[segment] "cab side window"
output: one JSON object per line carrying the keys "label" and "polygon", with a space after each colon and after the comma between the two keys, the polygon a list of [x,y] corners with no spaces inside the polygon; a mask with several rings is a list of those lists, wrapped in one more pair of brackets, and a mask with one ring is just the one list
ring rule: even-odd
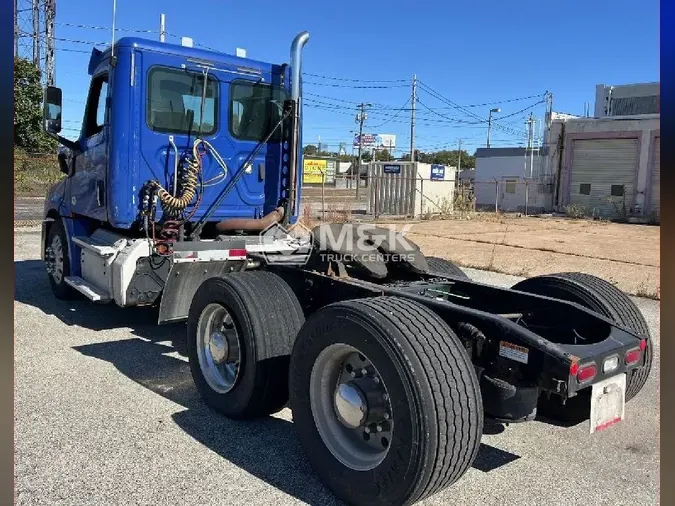
{"label": "cab side window", "polygon": [[108,94],[108,74],[102,74],[93,79],[87,104],[84,137],[88,138],[101,132],[106,120],[106,101]]}

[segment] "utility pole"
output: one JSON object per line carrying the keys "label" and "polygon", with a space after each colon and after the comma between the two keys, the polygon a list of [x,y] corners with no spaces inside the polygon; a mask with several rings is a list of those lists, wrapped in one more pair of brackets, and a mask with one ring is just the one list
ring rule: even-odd
{"label": "utility pole", "polygon": [[14,53],[15,59],[19,54],[19,38],[18,15],[18,0],[14,0]]}
{"label": "utility pole", "polygon": [[457,172],[459,173],[461,170],[461,151],[462,139],[459,139],[458,145],[459,143],[458,150],[458,161]]}
{"label": "utility pole", "polygon": [[359,124],[359,134],[358,157],[358,161],[356,171],[356,198],[358,199],[359,195],[360,179],[360,171],[362,159],[362,151],[363,143],[362,139],[363,131],[363,124],[367,117],[365,113],[365,108],[372,105],[369,103],[362,103],[358,105],[358,107],[360,112],[356,115],[356,120]]}
{"label": "utility pole", "polygon": [[166,16],[164,13],[160,13],[160,25],[159,38],[160,42],[165,42],[165,38],[166,32],[165,28],[166,22]]}
{"label": "utility pole", "polygon": [[45,58],[46,84],[52,87],[55,83],[55,56],[54,33],[54,27],[56,4],[56,0],[45,0],[45,24],[46,46]]}
{"label": "utility pole", "polygon": [[318,144],[317,153],[320,157],[321,153],[321,138],[319,134],[318,139]]}
{"label": "utility pole", "polygon": [[40,21],[39,4],[39,0],[32,0],[32,10],[33,32],[33,63],[37,66],[35,67],[41,68],[40,61],[40,38],[39,27]]}
{"label": "utility pole", "polygon": [[415,119],[416,99],[416,95],[417,81],[416,76],[414,73],[412,84],[411,117],[411,128],[410,151],[410,158],[411,162],[415,162]]}

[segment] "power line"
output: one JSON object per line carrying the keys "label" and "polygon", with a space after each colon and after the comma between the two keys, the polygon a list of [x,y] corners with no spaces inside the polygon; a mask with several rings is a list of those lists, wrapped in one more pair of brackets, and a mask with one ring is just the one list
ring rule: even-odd
{"label": "power line", "polygon": [[304,75],[326,79],[341,81],[352,82],[382,83],[403,83],[408,82],[404,79],[390,80],[375,80],[359,79],[336,77],[327,76],[305,72],[303,72],[303,76]]}
{"label": "power line", "polygon": [[482,122],[472,122],[456,119],[450,117],[437,112],[429,107],[420,100],[418,98],[417,102],[431,112],[443,118],[447,119],[452,122],[463,123],[472,125],[477,124]]}
{"label": "power line", "polygon": [[[56,25],[71,27],[88,29],[99,30],[112,31],[112,27],[98,26],[81,24],[62,22],[55,22]],[[160,33],[156,30],[146,30],[127,28],[118,28],[116,25],[115,31],[125,32],[140,33]]]}
{"label": "power line", "polygon": [[408,98],[408,99],[401,108],[397,110],[395,114],[391,116],[391,117],[380,124],[372,127],[370,128],[377,129],[378,129],[390,122],[395,118],[403,111],[407,109],[404,108],[411,102],[412,98],[412,96]]}
{"label": "power line", "polygon": [[500,121],[507,118],[514,116],[515,116],[535,107],[540,104],[544,103],[546,101],[542,99],[542,100],[538,101],[533,104],[513,113],[504,116],[500,116],[494,120],[492,121]]}
{"label": "power line", "polygon": [[407,84],[393,85],[348,85],[328,83],[324,83],[309,81],[304,81],[303,84],[307,84],[321,86],[342,88],[365,89],[389,89],[394,88],[407,87]]}

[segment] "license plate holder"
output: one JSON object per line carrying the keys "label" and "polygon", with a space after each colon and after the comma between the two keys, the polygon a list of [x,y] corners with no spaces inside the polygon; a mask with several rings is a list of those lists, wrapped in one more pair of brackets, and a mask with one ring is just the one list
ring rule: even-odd
{"label": "license plate holder", "polygon": [[590,421],[590,433],[592,434],[606,429],[622,421],[625,415],[625,406],[626,374],[624,373],[604,380],[592,385]]}

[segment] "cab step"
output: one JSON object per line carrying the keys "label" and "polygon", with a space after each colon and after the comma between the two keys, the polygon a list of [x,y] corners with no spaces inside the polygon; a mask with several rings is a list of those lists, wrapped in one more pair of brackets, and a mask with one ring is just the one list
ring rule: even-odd
{"label": "cab step", "polygon": [[104,258],[108,258],[116,255],[126,244],[126,240],[123,240],[112,243],[108,241],[101,240],[96,237],[76,236],[72,238],[73,242],[82,248],[91,251]]}
{"label": "cab step", "polygon": [[102,302],[100,303],[108,302],[112,299],[109,294],[108,294],[99,288],[89,283],[79,276],[69,276],[64,278],[64,281],[69,285],[81,293],[90,300],[94,302]]}

